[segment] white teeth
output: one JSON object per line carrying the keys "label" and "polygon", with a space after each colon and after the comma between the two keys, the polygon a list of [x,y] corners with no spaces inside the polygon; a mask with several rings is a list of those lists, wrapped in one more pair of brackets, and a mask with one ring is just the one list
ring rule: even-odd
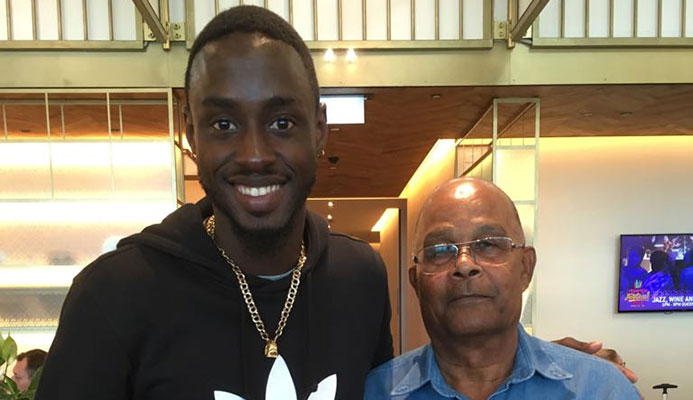
{"label": "white teeth", "polygon": [[244,195],[254,197],[264,196],[280,189],[280,185],[275,185],[260,187],[252,187],[240,185],[236,185],[237,189]]}

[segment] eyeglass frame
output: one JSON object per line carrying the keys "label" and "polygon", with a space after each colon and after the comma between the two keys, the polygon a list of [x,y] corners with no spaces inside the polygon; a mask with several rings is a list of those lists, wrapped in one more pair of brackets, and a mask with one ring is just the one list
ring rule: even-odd
{"label": "eyeglass frame", "polygon": [[[424,246],[418,250],[412,258],[412,260],[415,265],[424,264],[422,260],[419,260],[418,256],[424,249],[435,246],[444,245],[449,246],[451,245],[457,248],[456,254],[444,263],[440,264],[441,272],[444,270],[444,266],[454,260],[457,260],[464,251],[465,247],[467,249],[467,253],[475,263],[479,264],[476,257],[476,253],[472,249],[471,245],[483,241],[493,239],[503,239],[510,242],[510,249],[506,252],[509,254],[513,251],[519,249],[524,249],[529,247],[527,244],[517,243],[511,238],[503,236],[493,236],[491,237],[487,237],[465,242],[449,243],[438,243]],[[480,265],[502,265],[500,264],[487,264],[482,262]]]}

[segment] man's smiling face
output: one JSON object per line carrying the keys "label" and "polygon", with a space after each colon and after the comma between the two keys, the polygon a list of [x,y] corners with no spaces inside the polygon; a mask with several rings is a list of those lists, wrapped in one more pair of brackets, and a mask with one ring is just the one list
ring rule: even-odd
{"label": "man's smiling face", "polygon": [[306,69],[297,51],[288,44],[253,33],[234,33],[207,44],[197,55],[192,65],[187,114],[187,136],[196,154],[201,184],[217,209],[225,213],[236,229],[250,233],[269,233],[282,231],[293,222],[293,217],[302,209],[315,181],[318,151],[323,148],[326,140],[326,124],[324,108],[318,106]]}

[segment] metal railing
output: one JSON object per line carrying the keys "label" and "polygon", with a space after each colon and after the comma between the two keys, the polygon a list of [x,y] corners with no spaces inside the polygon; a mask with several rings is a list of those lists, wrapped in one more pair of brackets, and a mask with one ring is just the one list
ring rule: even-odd
{"label": "metal railing", "polygon": [[687,6],[688,0],[670,1],[654,0],[551,0],[533,26],[532,46],[551,47],[569,47],[573,46],[596,47],[656,46],[671,47],[684,47],[693,46],[693,28],[689,21]]}
{"label": "metal railing", "polygon": [[0,49],[105,49],[109,50],[128,49],[140,49],[144,48],[142,19],[130,1],[115,0],[0,0],[0,26],[4,25],[4,29],[0,29]]}
{"label": "metal railing", "polygon": [[[493,0],[363,0],[359,1],[333,0],[287,0],[281,8],[265,0],[261,2],[239,0],[233,4],[256,4],[270,9],[283,17],[293,25],[312,49],[343,48],[377,49],[438,48],[491,48],[493,43]],[[188,48],[203,25],[223,9],[219,0],[186,0],[186,33]]]}

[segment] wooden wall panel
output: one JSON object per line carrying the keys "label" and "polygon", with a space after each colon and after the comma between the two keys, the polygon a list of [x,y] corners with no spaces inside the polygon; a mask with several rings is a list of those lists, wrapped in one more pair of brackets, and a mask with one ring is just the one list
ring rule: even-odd
{"label": "wooden wall panel", "polygon": [[[541,101],[541,137],[577,136],[693,135],[693,85],[593,85],[588,86],[461,87],[415,88],[324,89],[325,94],[366,94],[366,123],[362,125],[332,125],[325,156],[319,160],[316,184],[311,197],[396,197],[438,138],[459,138],[471,128],[496,97],[539,97]],[[168,137],[167,107],[161,105],[122,105],[124,138]],[[6,103],[8,138],[46,138],[46,109],[41,105],[14,105]],[[90,138],[94,132],[107,136],[106,106],[64,106],[67,137]],[[503,137],[525,137],[534,135],[534,111],[530,112]],[[523,105],[503,105],[499,117],[501,127],[516,115]],[[470,137],[491,137],[492,117],[490,112]],[[160,100],[161,94],[153,94],[144,99],[139,95],[118,94],[111,97],[112,101],[131,100]],[[50,117],[53,135],[60,135],[58,108],[52,103]],[[112,105],[111,127],[114,135],[119,135],[120,121],[114,116],[117,105]],[[0,94],[0,103],[21,100],[16,95]],[[52,96],[51,101],[74,99],[76,95]],[[24,100],[41,101],[43,94],[26,96]],[[185,102],[181,91],[175,90],[178,102]],[[339,157],[337,164],[330,163],[330,157]]]}

